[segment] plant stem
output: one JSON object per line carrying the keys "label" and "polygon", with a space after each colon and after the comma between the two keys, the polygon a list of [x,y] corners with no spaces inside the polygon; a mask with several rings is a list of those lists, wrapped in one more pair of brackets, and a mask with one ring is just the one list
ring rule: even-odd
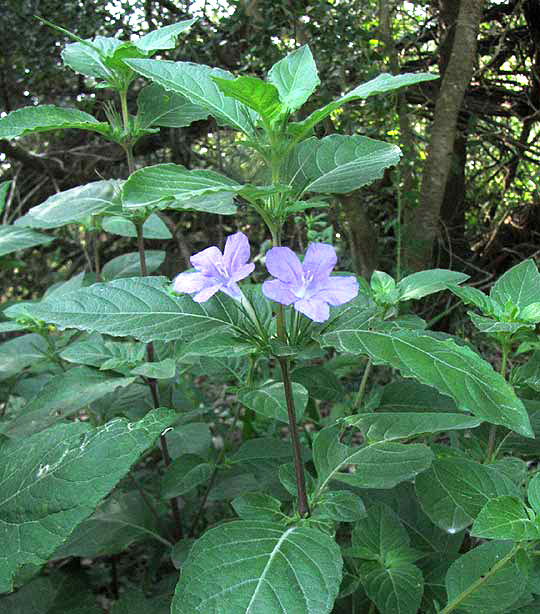
{"label": "plant stem", "polygon": [[290,376],[288,366],[288,362],[286,358],[280,357],[278,360],[281,369],[287,408],[291,439],[293,450],[295,473],[297,485],[298,505],[298,510],[301,517],[309,516],[310,512],[307,498],[305,480],[304,468],[302,459],[300,443],[295,413],[294,401]]}
{"label": "plant stem", "polygon": [[96,231],[93,235],[92,240],[93,246],[93,250],[94,270],[96,277],[96,281],[99,282],[101,281],[101,268],[99,246],[99,232]]}
{"label": "plant stem", "polygon": [[204,510],[207,499],[215,481],[219,468],[223,461],[226,451],[227,443],[236,425],[242,407],[239,403],[234,416],[233,421],[229,427],[223,441],[223,446],[217,459],[215,465],[199,507],[198,511],[192,524],[191,535],[193,538],[197,526]]}
{"label": "plant stem", "polygon": [[361,381],[360,386],[353,404],[353,410],[356,410],[360,408],[364,397],[368,378],[372,367],[372,360],[373,359],[369,358],[366,365]]}
{"label": "plant stem", "polygon": [[[491,463],[494,459],[494,450],[496,439],[497,425],[491,425],[489,433],[487,450],[486,452],[485,463]],[[506,379],[507,360],[510,348],[507,343],[502,343],[502,358],[500,372],[503,378]]]}
{"label": "plant stem", "polygon": [[[143,277],[147,275],[147,271],[143,233],[142,226],[143,222],[139,220],[136,222],[137,242],[140,262],[141,274]],[[180,512],[177,497],[170,498],[172,514],[175,523],[177,540],[183,538],[183,533]],[[158,386],[156,379],[148,378],[147,382],[150,389],[155,409],[161,406]],[[160,446],[162,451],[162,455],[166,466],[171,465],[171,460],[165,434],[160,435]],[[148,361],[153,363],[155,358],[153,344],[150,342],[146,345]]]}
{"label": "plant stem", "polygon": [[493,565],[493,567],[474,582],[466,589],[450,602],[439,614],[448,614],[453,611],[473,592],[478,588],[512,559],[521,546],[517,543],[508,554],[499,561]]}

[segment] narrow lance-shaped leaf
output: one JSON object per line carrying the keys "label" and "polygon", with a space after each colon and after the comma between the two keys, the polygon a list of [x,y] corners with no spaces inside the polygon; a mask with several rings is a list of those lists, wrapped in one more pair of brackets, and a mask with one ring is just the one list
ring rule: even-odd
{"label": "narrow lance-shaped leaf", "polygon": [[349,102],[360,99],[364,99],[376,94],[380,94],[395,90],[400,88],[422,82],[437,79],[439,75],[434,75],[426,73],[405,73],[398,75],[392,75],[384,73],[371,80],[358,86],[343,96],[319,109],[310,114],[305,120],[291,124],[289,130],[298,140],[302,139],[305,135],[309,134],[314,127],[334,111]]}
{"label": "narrow lance-shaped leaf", "polygon": [[208,66],[186,62],[174,62],[161,60],[135,59],[124,62],[135,71],[152,80],[168,90],[181,94],[193,103],[206,109],[219,123],[230,126],[247,134],[252,134],[252,127],[256,121],[256,114],[244,104],[223,94],[216,83],[211,79],[214,77],[232,79],[232,75],[226,71]]}
{"label": "narrow lance-shaped leaf", "polygon": [[0,257],[7,254],[37,246],[38,245],[47,245],[54,241],[56,237],[51,237],[26,228],[19,228],[9,225],[0,225]]}
{"label": "narrow lance-shaped leaf", "polygon": [[100,122],[91,115],[77,109],[58,107],[51,105],[42,105],[34,107],[26,107],[15,110],[0,119],[0,139],[10,139],[30,133],[72,128],[98,132],[105,135],[110,131],[109,123]]}
{"label": "narrow lance-shaped leaf", "polygon": [[350,353],[366,353],[374,359],[399,369],[405,377],[414,377],[422,383],[435,387],[440,392],[454,398],[459,408],[494,424],[500,424],[527,437],[533,436],[528,415],[523,404],[509,384],[483,359],[467,347],[458,345],[450,340],[441,340],[423,333],[408,331],[360,330],[346,323],[340,326],[339,319],[334,327],[330,326],[322,336],[323,342]]}
{"label": "narrow lance-shaped leaf", "polygon": [[385,169],[399,162],[401,151],[397,146],[361,136],[331,135],[320,140],[314,137],[302,142],[293,149],[287,164],[287,173],[291,183],[298,193],[313,192],[328,194],[333,193],[348,193],[381,178]]}
{"label": "narrow lance-shaped leaf", "polygon": [[288,528],[274,523],[250,521],[234,521],[209,530],[194,544],[184,565],[172,604],[171,614],[204,614],[221,611],[231,614],[251,614],[266,612],[290,612],[296,614],[330,614],[341,582],[342,561],[339,548],[332,537],[313,528],[292,526]]}
{"label": "narrow lance-shaped leaf", "polygon": [[154,30],[143,36],[134,42],[134,45],[141,51],[147,54],[164,49],[172,49],[176,46],[178,36],[196,22],[197,18],[192,18]]}
{"label": "narrow lance-shaped leaf", "polygon": [[0,540],[3,546],[0,556],[0,592],[11,591],[14,574],[22,564],[44,564],[59,545],[67,538],[74,528],[90,515],[100,501],[129,470],[131,466],[143,452],[151,446],[159,435],[175,418],[175,413],[168,410],[157,410],[149,413],[142,421],[130,423],[123,419],[116,419],[95,430],[81,423],[59,425],[22,441],[0,443]]}
{"label": "narrow lance-shaped leaf", "polygon": [[103,180],[72,188],[53,195],[39,205],[32,208],[28,213],[17,220],[15,225],[28,227],[49,229],[63,226],[70,223],[83,222],[92,216],[100,213],[112,206],[117,202],[122,182],[115,180]]}
{"label": "narrow lance-shaped leaf", "polygon": [[121,337],[133,337],[145,342],[159,340],[168,341],[176,339],[193,337],[201,328],[232,326],[240,318],[237,307],[233,300],[221,293],[203,304],[197,303],[188,295],[176,296],[169,292],[169,280],[161,277],[119,279],[108,283],[93,285],[60,297],[34,304],[21,306],[15,305],[3,312],[7,317],[16,318],[28,316],[54,324],[61,328],[73,328]]}
{"label": "narrow lance-shaped leaf", "polygon": [[287,111],[294,111],[302,106],[320,83],[316,66],[310,49],[308,45],[305,45],[290,53],[271,68],[268,74],[268,81],[275,86],[279,92],[279,98]]}
{"label": "narrow lance-shaped leaf", "polygon": [[[173,206],[184,203],[187,208],[197,206],[197,198],[218,193],[236,193],[241,189],[242,185],[214,171],[200,170],[188,170],[181,165],[169,164],[160,164],[141,169],[132,174],[123,186],[122,199],[124,207],[129,208],[152,206]],[[229,212],[225,206],[223,213]],[[204,207],[204,198],[200,202]]]}

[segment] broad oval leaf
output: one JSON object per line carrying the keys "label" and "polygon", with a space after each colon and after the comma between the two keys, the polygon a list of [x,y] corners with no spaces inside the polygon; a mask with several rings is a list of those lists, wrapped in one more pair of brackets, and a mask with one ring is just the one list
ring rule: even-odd
{"label": "broad oval leaf", "polygon": [[255,111],[263,118],[268,121],[275,119],[282,111],[282,106],[280,102],[278,91],[275,86],[255,77],[243,76],[233,80],[216,77],[213,78],[222,92],[227,96],[231,97],[241,102]]}
{"label": "broad oval leaf", "polygon": [[16,337],[0,344],[0,381],[18,374],[25,368],[37,361],[46,357],[48,348],[47,342],[41,335],[34,333]]}
{"label": "broad oval leaf", "polygon": [[[102,226],[104,231],[122,236],[129,237],[136,237],[137,233],[135,224],[127,218],[120,216],[108,216],[103,219]],[[166,225],[156,213],[152,213],[145,221],[142,228],[144,238],[149,239],[169,239],[173,237]]]}
{"label": "broad oval leaf", "polygon": [[304,45],[273,65],[268,74],[268,81],[276,87],[279,93],[279,99],[287,111],[294,111],[301,107],[320,84],[318,73],[309,45]]}
{"label": "broad oval leaf", "polygon": [[121,337],[133,337],[145,342],[159,340],[167,341],[193,337],[201,327],[209,328],[235,325],[235,319],[240,318],[236,304],[222,292],[203,304],[196,303],[189,295],[175,296],[169,292],[169,280],[163,277],[121,278],[108,283],[98,284],[35,304],[15,305],[4,311],[5,315],[14,318],[29,316],[57,325],[60,329],[71,328]]}
{"label": "broad oval leaf", "polygon": [[210,464],[204,461],[204,459],[194,454],[183,454],[172,462],[167,468],[161,480],[161,485],[160,489],[162,498],[167,499],[187,494],[200,485],[207,481],[212,473],[212,468]]}
{"label": "broad oval leaf", "polygon": [[40,245],[48,245],[56,238],[25,228],[20,228],[9,225],[0,225],[0,257],[13,252],[26,249]]}
{"label": "broad oval leaf", "polygon": [[510,269],[497,279],[490,292],[490,297],[503,306],[509,301],[521,309],[525,308],[529,305],[540,301],[540,274],[533,259],[527,259]]}
{"label": "broad oval leaf", "polygon": [[58,107],[51,105],[41,105],[20,108],[10,113],[4,117],[0,118],[0,139],[10,139],[30,133],[72,128],[95,131],[106,135],[111,130],[108,123],[98,121],[91,115],[77,109]]}
{"label": "broad oval leaf", "polygon": [[233,79],[232,75],[226,71],[208,66],[186,62],[175,62],[162,60],[140,59],[134,59],[124,62],[134,70],[170,91],[176,92],[184,96],[193,103],[205,109],[222,124],[230,126],[247,134],[252,134],[257,115],[248,107],[240,102],[223,94],[211,77],[217,77],[227,79]]}
{"label": "broad oval leaf", "polygon": [[[122,195],[123,206],[127,208],[154,206],[170,206],[174,208],[176,204],[191,208],[197,209],[197,198],[224,192],[233,194],[239,191],[243,186],[234,181],[214,171],[200,170],[189,170],[180,165],[168,163],[143,168],[132,174],[123,186]],[[214,212],[225,214],[234,213],[237,209],[229,204]],[[201,206],[205,206],[205,199],[200,199]]]}
{"label": "broad oval leaf", "polygon": [[41,204],[34,207],[25,215],[16,221],[16,226],[51,229],[63,226],[70,223],[82,222],[91,216],[98,214],[115,204],[118,198],[121,182],[114,180],[104,180],[69,189],[53,195]]}
{"label": "broad oval leaf", "polygon": [[123,419],[116,419],[95,430],[81,422],[59,425],[20,441],[7,440],[0,443],[0,540],[3,546],[0,556],[0,592],[11,591],[13,577],[19,567],[25,564],[41,565],[46,562],[57,547],[69,536],[73,529],[90,515],[100,501],[128,471],[137,459],[176,418],[175,412],[161,409],[151,412],[141,421],[130,423]]}
{"label": "broad oval leaf", "polygon": [[[140,257],[139,252],[133,252],[120,255],[106,263],[102,270],[102,275],[105,280],[126,277],[133,277],[141,274]],[[159,250],[145,250],[147,272],[150,274],[156,271],[162,265],[165,260],[165,251]]]}
{"label": "broad oval leaf", "polygon": [[137,99],[138,111],[137,120],[144,129],[153,126],[159,126],[173,128],[185,127],[196,121],[207,119],[209,114],[207,110],[195,105],[182,95],[168,91],[157,83],[152,83],[142,89]]}
{"label": "broad oval leaf", "polygon": [[521,597],[527,587],[527,577],[512,556],[513,548],[512,543],[495,541],[483,544],[464,554],[451,565],[446,576],[446,585],[449,603],[467,593],[459,603],[459,611],[472,614],[490,614],[498,612],[510,612],[509,608]]}
{"label": "broad oval leaf", "polygon": [[122,42],[118,39],[110,37],[96,36],[93,40],[89,39],[82,42],[77,42],[66,45],[61,55],[64,64],[76,72],[91,77],[98,79],[109,80],[113,75],[111,71],[106,64],[106,59],[113,56],[116,49],[122,46]]}
{"label": "broad oval leaf", "polygon": [[536,512],[540,514],[540,473],[536,473],[529,483],[527,492],[528,498],[529,503]]}
{"label": "broad oval leaf", "polygon": [[512,388],[499,373],[495,372],[491,365],[466,346],[458,345],[451,340],[441,340],[427,334],[410,331],[374,330],[360,330],[338,320],[335,325],[331,324],[322,336],[323,342],[338,348],[342,351],[359,354],[366,353],[374,359],[398,369],[407,377],[414,377],[422,383],[435,387],[439,392],[451,396],[460,408],[494,424],[500,424],[527,437],[534,436],[525,407]]}
{"label": "broad oval leaf", "polygon": [[223,524],[206,532],[193,546],[183,569],[172,604],[171,614],[207,614],[214,611],[222,611],[228,614],[255,614],[259,613],[292,614],[330,614],[337,596],[341,580],[342,562],[339,548],[331,537],[315,529],[293,526],[288,528],[273,523],[250,521],[237,521]]}
{"label": "broad oval leaf", "polygon": [[537,525],[531,518],[521,498],[514,496],[500,496],[487,502],[478,515],[471,529],[471,535],[482,538],[518,541],[535,540],[540,539],[540,530]]}
{"label": "broad oval leaf", "polygon": [[415,486],[418,499],[422,507],[433,523],[450,533],[456,533],[469,526],[485,504],[492,498],[502,495],[519,496],[519,492],[513,482],[507,477],[492,467],[484,465],[462,458],[435,459],[430,469],[417,477]]}
{"label": "broad oval leaf", "polygon": [[313,137],[302,142],[293,149],[287,164],[287,174],[298,193],[313,192],[328,194],[335,193],[348,193],[381,178],[385,169],[398,163],[402,152],[397,146],[361,136],[347,136],[334,134],[320,140]]}
{"label": "broad oval leaf", "polygon": [[[283,382],[267,381],[256,389],[240,391],[238,395],[238,401],[250,409],[268,418],[279,420],[288,424],[288,417],[287,406]],[[292,382],[292,389],[295,408],[295,412],[297,420],[301,420],[307,404],[308,398],[308,392],[300,383]]]}
{"label": "broad oval leaf", "polygon": [[400,560],[396,565],[384,566],[376,562],[365,562],[359,566],[362,577],[362,583],[368,596],[376,605],[381,614],[416,614],[419,610],[424,589],[424,579],[421,571],[416,565]]}

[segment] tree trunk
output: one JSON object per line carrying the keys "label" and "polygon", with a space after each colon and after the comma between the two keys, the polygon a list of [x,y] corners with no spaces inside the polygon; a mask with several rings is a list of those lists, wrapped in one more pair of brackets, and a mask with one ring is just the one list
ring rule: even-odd
{"label": "tree trunk", "polygon": [[347,230],[349,237],[349,241],[354,272],[369,280],[377,265],[377,233],[366,213],[364,204],[360,200],[359,193],[340,195],[339,200],[347,222]]}
{"label": "tree trunk", "polygon": [[[431,265],[433,253],[433,244],[438,235],[442,207],[451,171],[457,132],[457,121],[467,87],[472,77],[477,48],[477,36],[485,0],[460,0],[451,53],[443,78],[438,98],[436,102],[430,142],[423,174],[419,205],[412,213],[406,223],[404,244],[407,248],[404,254],[404,265],[410,270],[420,270]],[[457,6],[456,0],[445,0],[446,7]]]}

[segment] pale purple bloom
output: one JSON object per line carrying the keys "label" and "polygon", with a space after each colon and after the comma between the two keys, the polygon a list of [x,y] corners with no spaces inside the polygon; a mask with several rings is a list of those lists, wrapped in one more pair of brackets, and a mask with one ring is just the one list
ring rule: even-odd
{"label": "pale purple bloom", "polygon": [[237,284],[238,281],[248,276],[254,269],[254,263],[248,263],[250,256],[249,240],[241,231],[227,237],[223,254],[216,246],[211,246],[191,256],[190,261],[197,272],[184,272],[178,275],[173,281],[173,288],[174,292],[191,294],[194,301],[201,303],[206,301],[220,290],[236,299],[240,299],[242,294]]}
{"label": "pale purple bloom", "polygon": [[311,243],[307,249],[303,264],[292,250],[286,247],[275,247],[269,250],[266,256],[266,266],[270,274],[278,279],[265,281],[263,285],[263,292],[267,298],[285,305],[293,304],[295,309],[316,322],[325,322],[330,316],[329,305],[335,306],[343,304],[355,298],[358,293],[358,282],[354,276],[329,276],[337,262],[337,255],[332,245],[321,243]]}

